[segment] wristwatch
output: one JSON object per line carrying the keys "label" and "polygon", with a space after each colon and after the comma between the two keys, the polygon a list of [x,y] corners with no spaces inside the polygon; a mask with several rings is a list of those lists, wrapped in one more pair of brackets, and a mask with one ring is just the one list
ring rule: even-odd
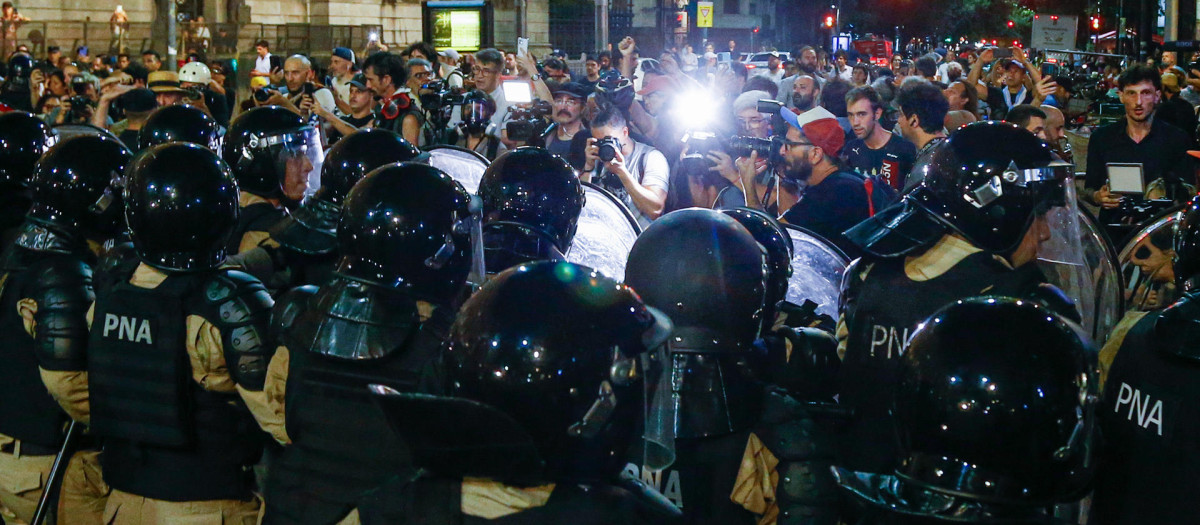
{"label": "wristwatch", "polygon": [[542,78],[540,74],[535,74],[530,77],[531,81],[535,82],[541,80]]}

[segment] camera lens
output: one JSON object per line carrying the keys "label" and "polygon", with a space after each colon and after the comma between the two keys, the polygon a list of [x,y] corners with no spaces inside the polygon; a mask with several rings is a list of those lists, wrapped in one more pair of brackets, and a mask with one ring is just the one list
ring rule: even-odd
{"label": "camera lens", "polygon": [[616,156],[616,140],[610,137],[602,140],[599,142],[597,156],[605,163],[611,162]]}

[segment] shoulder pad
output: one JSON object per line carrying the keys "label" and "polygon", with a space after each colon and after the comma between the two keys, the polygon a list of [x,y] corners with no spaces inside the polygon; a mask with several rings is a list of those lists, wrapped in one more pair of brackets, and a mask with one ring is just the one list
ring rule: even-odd
{"label": "shoulder pad", "polygon": [[241,233],[252,231],[267,231],[279,221],[283,219],[287,216],[287,212],[277,208],[272,204],[265,202],[260,202],[245,207],[240,210],[244,218],[241,223],[246,226]]}
{"label": "shoulder pad", "polygon": [[325,201],[315,200],[311,204],[307,203],[288,216],[276,222],[268,231],[272,239],[284,247],[305,254],[323,254],[332,252],[337,248],[336,231],[340,209],[337,205]]}
{"label": "shoulder pad", "polygon": [[280,342],[284,341],[284,337],[295,327],[295,322],[302,313],[309,308],[311,298],[317,294],[318,287],[314,285],[304,285],[292,289],[280,295],[276,300],[271,313],[270,326],[270,335],[272,340]]}
{"label": "shoulder pad", "polygon": [[840,409],[831,403],[807,403],[799,401],[778,390],[771,389],[764,398],[762,419],[754,432],[773,453],[782,461],[832,457],[837,449],[833,445],[833,429],[841,414]]}
{"label": "shoulder pad", "polygon": [[85,370],[87,366],[87,343],[89,331],[86,318],[89,309],[94,300],[92,268],[84,261],[71,257],[57,257],[47,261],[36,275],[33,284],[33,295],[38,307],[35,316],[37,349],[40,366],[48,370]]}
{"label": "shoulder pad", "polygon": [[1074,301],[1061,289],[1049,283],[1042,282],[1033,287],[1028,297],[1041,303],[1045,306],[1059,314],[1077,323],[1082,323],[1082,318]]}
{"label": "shoulder pad", "polygon": [[1164,352],[1194,361],[1200,361],[1200,347],[1194,343],[1200,339],[1200,298],[1195,294],[1185,294],[1180,300],[1163,310],[1154,323],[1154,333],[1161,343],[1158,347]]}
{"label": "shoulder pad", "polygon": [[222,337],[223,350],[229,372],[236,383],[250,390],[261,390],[265,379],[266,369],[274,348],[268,336],[271,311],[274,303],[263,284],[248,274],[234,270],[222,270],[210,274],[204,278],[200,291],[204,318],[218,327]]}
{"label": "shoulder pad", "polygon": [[777,384],[799,398],[806,400],[826,400],[833,399],[837,392],[837,379],[841,363],[837,351],[837,341],[833,334],[821,329],[804,327],[796,328],[784,327],[775,331],[790,343],[791,351],[782,370],[777,375],[779,380]]}
{"label": "shoulder pad", "polygon": [[872,268],[874,262],[866,261],[861,257],[852,261],[848,266],[842,276],[839,300],[839,313],[844,315],[846,307],[857,294],[863,282],[862,276]]}

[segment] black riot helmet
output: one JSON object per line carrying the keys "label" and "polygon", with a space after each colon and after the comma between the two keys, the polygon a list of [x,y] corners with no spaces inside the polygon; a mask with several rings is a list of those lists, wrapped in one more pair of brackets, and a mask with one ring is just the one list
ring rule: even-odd
{"label": "black riot helmet", "polygon": [[494,100],[481,90],[476,89],[464,94],[461,109],[461,117],[463,129],[470,134],[480,134],[486,131],[497,108]]}
{"label": "black riot helmet", "polygon": [[371,171],[389,164],[408,161],[422,158],[424,154],[418,149],[395,132],[376,128],[363,128],[341,139],[330,149],[323,162],[321,176],[321,187],[313,197],[307,200],[291,214],[270,229],[272,239],[287,248],[303,253],[328,253],[336,247],[336,228],[343,201],[355,184]]}
{"label": "black riot helmet", "polygon": [[7,64],[8,68],[8,73],[6,77],[5,87],[11,91],[28,91],[30,88],[29,79],[34,68],[34,61],[28,54],[22,53],[15,53],[9,60]]}
{"label": "black riot helmet", "polygon": [[124,197],[126,218],[136,253],[144,263],[165,271],[174,272],[204,271],[217,268],[226,260],[228,240],[237,222],[239,211],[239,195],[237,186],[228,167],[214,152],[196,144],[177,142],[157,146],[139,153],[127,173]]}
{"label": "black riot helmet", "polygon": [[1087,488],[1092,474],[1090,452],[1094,426],[1093,407],[1098,395],[1095,354],[1087,335],[1081,327],[1033,301],[1000,297],[983,297],[961,300],[943,308],[919,326],[900,362],[895,402],[895,423],[903,459],[895,474],[901,481],[928,492],[998,505],[1041,506],[1078,499]]}
{"label": "black riot helmet", "polygon": [[762,390],[755,379],[747,357],[760,332],[764,314],[765,284],[769,270],[766,252],[746,229],[730,216],[709,209],[691,208],[670,213],[653,222],[634,243],[626,267],[625,282],[636,290],[646,303],[670,316],[675,328],[669,344],[674,372],[678,377],[673,387],[680,401],[675,434],[683,439],[728,434],[746,428],[759,418]]}
{"label": "black riot helmet", "polygon": [[[641,301],[637,293],[591,269],[570,263],[542,261],[512,267],[494,276],[463,305],[452,328],[446,348],[447,376],[452,395],[492,406],[515,420],[528,434],[545,466],[540,472],[516,468],[492,475],[521,482],[569,479],[609,479],[622,469],[646,404],[646,393],[653,398],[665,378],[661,348],[670,333],[670,321]],[[511,441],[512,436],[494,435],[495,441]],[[646,425],[647,434],[653,434],[653,424]]]}
{"label": "black riot helmet", "polygon": [[345,277],[381,286],[406,289],[416,298],[440,304],[449,304],[460,294],[472,267],[474,253],[471,235],[473,212],[472,198],[461,185],[439,170],[426,164],[408,162],[383,166],[373,171],[356,184],[344,201],[342,217],[338,227],[338,248],[342,258],[337,272]]}
{"label": "black riot helmet", "polygon": [[44,121],[29,113],[17,111],[0,114],[0,184],[21,187],[27,186],[36,163],[56,140],[54,133]]}
{"label": "black riot helmet", "polygon": [[488,272],[494,273],[514,265],[535,260],[560,260],[569,248],[576,232],[578,219],[584,203],[584,191],[582,185],[567,162],[544,149],[535,147],[523,147],[507,152],[492,162],[483,175],[478,192],[483,204],[483,231]]}
{"label": "black riot helmet", "polygon": [[124,225],[122,193],[125,181],[124,172],[131,159],[131,152],[118,140],[102,136],[85,136],[67,139],[50,148],[36,166],[30,184],[33,195],[33,205],[28,215],[30,220],[48,227],[88,233],[106,237],[115,236]]}
{"label": "black riot helmet", "polygon": [[1181,211],[1174,239],[1174,254],[1173,268],[1177,285],[1185,292],[1195,292],[1200,284],[1200,195],[1193,198],[1185,208]]}
{"label": "black riot helmet", "polygon": [[283,186],[287,171],[287,161],[296,156],[309,154],[309,148],[317,146],[313,139],[313,129],[307,125],[301,116],[280,106],[263,106],[248,110],[233,120],[224,138],[222,157],[232,170],[241,190],[269,198],[283,197]]}
{"label": "black riot helmet", "polygon": [[743,207],[723,210],[725,214],[734,218],[753,235],[755,239],[767,252],[769,267],[764,303],[763,330],[769,329],[774,323],[777,303],[786,299],[790,277],[793,273],[792,260],[794,247],[792,239],[787,230],[774,218],[760,210]]}
{"label": "black riot helmet", "polygon": [[948,230],[959,233],[977,247],[992,253],[1007,254],[1016,248],[1035,218],[1056,206],[1072,205],[1071,166],[1056,159],[1048,146],[1034,135],[1012,123],[989,121],[969,124],[957,130],[935,148],[927,175],[923,182],[900,202],[882,211],[870,219],[846,232],[848,238],[872,254],[889,256],[907,252],[935,241]]}
{"label": "black riot helmet", "polygon": [[179,141],[198,144],[216,152],[221,152],[220,127],[214,119],[202,110],[190,105],[179,104],[160,107],[152,112],[140,130],[138,135],[139,151],[164,143]]}

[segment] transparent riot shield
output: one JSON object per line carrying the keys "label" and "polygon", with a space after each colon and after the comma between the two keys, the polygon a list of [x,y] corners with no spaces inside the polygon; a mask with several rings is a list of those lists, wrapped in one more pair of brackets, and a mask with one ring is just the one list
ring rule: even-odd
{"label": "transparent riot shield", "polygon": [[849,258],[833,244],[816,234],[795,225],[784,224],[793,242],[792,272],[786,297],[787,301],[802,306],[807,299],[817,304],[817,313],[824,314],[837,319],[842,276],[850,262]]}
{"label": "transparent riot shield", "polygon": [[571,246],[565,256],[567,261],[592,268],[617,281],[623,281],[625,274],[625,267],[631,249],[641,230],[629,209],[609,192],[589,183],[584,183],[585,202],[579,217],[577,230]]}
{"label": "transparent riot shield", "polygon": [[489,164],[486,158],[479,153],[456,146],[450,145],[436,145],[427,149],[430,155],[429,164],[445,172],[462,185],[470,194],[476,194],[484,172]]}
{"label": "transparent riot shield", "polygon": [[1160,214],[1137,228],[1118,254],[1120,269],[1126,283],[1122,295],[1130,312],[1143,312],[1161,309],[1175,302],[1179,296],[1174,277],[1172,262],[1174,254],[1173,241],[1181,208],[1177,207]]}

